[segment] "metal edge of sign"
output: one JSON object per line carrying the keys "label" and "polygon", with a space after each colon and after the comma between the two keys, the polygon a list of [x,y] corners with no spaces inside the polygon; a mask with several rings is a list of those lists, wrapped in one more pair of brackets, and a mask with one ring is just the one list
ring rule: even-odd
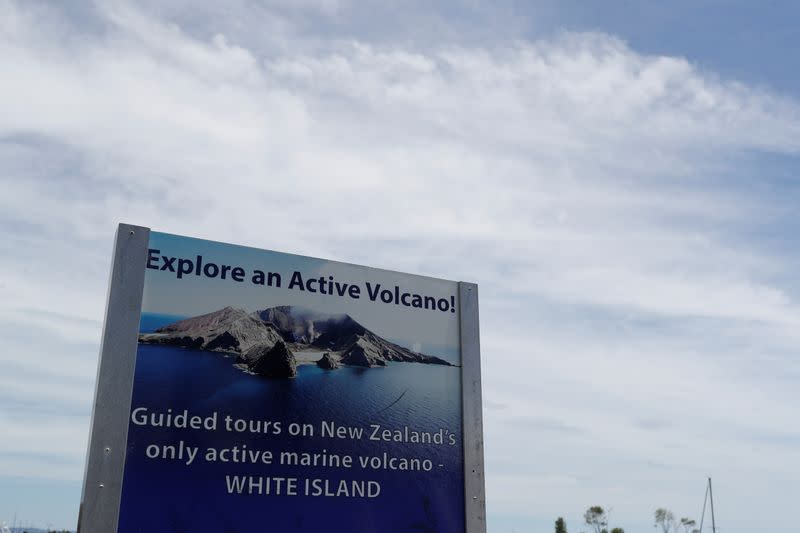
{"label": "metal edge of sign", "polygon": [[465,523],[467,533],[486,533],[483,431],[481,385],[478,296],[478,286],[472,283],[458,282],[460,332],[462,391],[462,412],[464,471]]}
{"label": "metal edge of sign", "polygon": [[136,359],[137,342],[144,286],[145,266],[150,228],[119,224],[115,240],[99,360],[84,479],[77,529],[79,533],[108,533],[117,531],[119,518],[129,419]]}

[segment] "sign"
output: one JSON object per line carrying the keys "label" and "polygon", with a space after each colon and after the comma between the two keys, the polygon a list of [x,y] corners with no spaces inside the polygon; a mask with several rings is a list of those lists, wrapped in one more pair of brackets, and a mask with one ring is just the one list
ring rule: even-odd
{"label": "sign", "polygon": [[154,232],[147,228],[119,225],[115,249],[79,524],[81,533],[103,532],[287,531],[291,532],[485,532],[477,300],[477,287],[473,285]]}

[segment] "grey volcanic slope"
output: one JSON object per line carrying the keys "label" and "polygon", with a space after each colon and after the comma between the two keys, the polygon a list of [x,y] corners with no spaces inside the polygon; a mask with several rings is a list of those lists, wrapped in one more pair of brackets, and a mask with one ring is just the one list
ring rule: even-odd
{"label": "grey volcanic slope", "polygon": [[338,353],[342,364],[361,366],[383,366],[389,361],[450,365],[450,363],[440,358],[415,352],[386,340],[366,328],[347,314],[329,315],[289,306],[280,306],[258,311],[254,314],[277,329],[285,340],[310,347]]}
{"label": "grey volcanic slope", "polygon": [[278,306],[254,312],[253,314],[265,322],[274,326],[288,342],[311,345],[324,348],[329,346],[331,342],[335,344],[337,340],[353,334],[360,335],[367,331],[366,329],[346,314],[334,315],[323,314],[292,306]]}
{"label": "grey volcanic slope", "polygon": [[266,346],[271,347],[282,338],[281,334],[271,325],[240,309],[226,307],[218,311],[179,321],[157,329],[154,333],[139,335],[140,343],[161,344],[208,350],[242,354],[255,346]]}

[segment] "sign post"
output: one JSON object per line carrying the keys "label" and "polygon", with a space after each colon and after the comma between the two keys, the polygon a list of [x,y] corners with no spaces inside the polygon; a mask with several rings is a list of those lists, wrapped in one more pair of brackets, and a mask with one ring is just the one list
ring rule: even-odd
{"label": "sign post", "polygon": [[485,510],[477,285],[425,277],[160,233],[142,227],[119,225],[115,244],[78,529],[80,533],[238,531],[446,532],[485,533]]}

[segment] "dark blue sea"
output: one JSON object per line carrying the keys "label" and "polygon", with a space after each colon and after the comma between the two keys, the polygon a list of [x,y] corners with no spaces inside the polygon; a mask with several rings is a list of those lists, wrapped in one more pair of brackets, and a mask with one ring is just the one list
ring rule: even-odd
{"label": "dark blue sea", "polygon": [[[216,431],[155,427],[130,424],[119,533],[246,532],[464,532],[463,463],[460,412],[460,368],[397,362],[386,367],[365,369],[346,367],[328,372],[313,365],[300,365],[295,379],[272,380],[250,375],[234,367],[234,358],[217,353],[141,344],[138,349],[132,407],[145,407],[150,412],[182,412],[205,417],[217,412],[218,426]],[[229,494],[225,475],[299,478],[298,495]],[[376,498],[303,496],[304,479],[327,479],[335,489],[339,480],[377,481],[381,492]],[[371,423],[392,430],[405,428],[434,433],[440,429],[455,435],[455,445],[368,441]],[[323,452],[353,456],[353,468],[280,466],[280,451]],[[250,450],[272,450],[273,465],[209,462],[203,458],[207,448],[224,449],[245,445]],[[362,469],[357,456],[382,457],[385,452],[389,457],[427,459],[433,464],[431,472]],[[223,419],[227,414],[240,419],[281,422],[280,435],[225,432]],[[200,449],[193,463],[145,456],[148,445],[177,445],[181,442]],[[322,438],[320,431],[322,421],[366,430],[361,440]],[[142,315],[141,331],[150,331],[177,318],[163,315]],[[314,437],[290,436],[287,427],[293,422],[312,425]]]}

